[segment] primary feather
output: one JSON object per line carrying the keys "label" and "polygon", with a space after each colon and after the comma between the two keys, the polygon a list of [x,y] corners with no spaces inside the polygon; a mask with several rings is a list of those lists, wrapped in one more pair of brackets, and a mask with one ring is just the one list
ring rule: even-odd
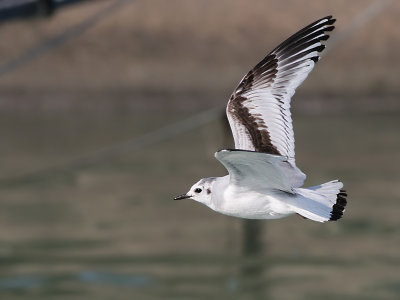
{"label": "primary feather", "polygon": [[226,111],[233,135],[235,144],[235,148],[285,156],[294,164],[294,137],[290,109],[290,101],[296,89],[304,80],[313,68],[319,57],[319,53],[325,48],[321,43],[329,38],[328,32],[334,29],[332,25],[336,20],[329,16],[317,21],[302,29],[279,45],[259,63],[245,75],[231,96]]}

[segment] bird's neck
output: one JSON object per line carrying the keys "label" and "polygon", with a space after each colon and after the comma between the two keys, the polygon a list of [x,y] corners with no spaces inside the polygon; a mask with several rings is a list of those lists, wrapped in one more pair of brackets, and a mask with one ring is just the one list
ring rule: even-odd
{"label": "bird's neck", "polygon": [[212,187],[212,193],[211,202],[209,206],[211,208],[218,211],[218,209],[222,204],[224,200],[224,193],[229,184],[229,175],[228,175],[221,177],[217,177]]}

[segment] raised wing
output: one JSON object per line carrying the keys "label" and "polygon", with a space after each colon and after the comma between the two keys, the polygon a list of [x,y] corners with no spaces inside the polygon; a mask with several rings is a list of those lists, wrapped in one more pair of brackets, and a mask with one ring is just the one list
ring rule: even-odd
{"label": "raised wing", "polygon": [[215,157],[222,163],[229,173],[230,177],[230,184],[246,189],[257,189],[257,187],[264,189],[266,188],[282,190],[290,193],[294,193],[293,189],[302,186],[306,177],[298,168],[294,166],[283,156],[244,150],[221,150],[215,153]]}
{"label": "raised wing", "polygon": [[313,23],[299,31],[281,44],[276,48],[250,71],[244,77],[230,98],[226,111],[235,142],[235,148],[285,156],[294,164],[294,137],[290,109],[290,100],[296,89],[304,80],[319,59],[319,53],[326,47],[320,43],[330,37],[325,33],[334,29],[332,25],[336,20],[329,16]]}

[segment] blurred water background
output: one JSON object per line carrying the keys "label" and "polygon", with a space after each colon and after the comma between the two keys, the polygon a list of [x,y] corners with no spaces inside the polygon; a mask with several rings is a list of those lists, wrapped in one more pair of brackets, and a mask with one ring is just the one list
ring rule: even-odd
{"label": "blurred water background", "polygon": [[[0,299],[358,299],[400,299],[400,224],[399,220],[400,148],[400,58],[400,2],[375,0],[299,1],[290,0],[214,1],[155,0],[147,1],[90,1],[60,1],[49,11],[14,17],[15,11],[1,11],[0,31]],[[319,224],[295,216],[275,221],[246,221],[220,215],[192,201],[173,202],[172,197],[185,192],[199,178],[225,175],[225,170],[213,157],[215,150],[232,146],[232,139],[226,125],[223,109],[233,89],[245,73],[279,43],[299,29],[317,19],[332,14],[338,19],[326,54],[297,92],[292,101],[297,165],[308,175],[307,187],[340,177],[349,193],[349,204],[344,218],[338,222]]]}

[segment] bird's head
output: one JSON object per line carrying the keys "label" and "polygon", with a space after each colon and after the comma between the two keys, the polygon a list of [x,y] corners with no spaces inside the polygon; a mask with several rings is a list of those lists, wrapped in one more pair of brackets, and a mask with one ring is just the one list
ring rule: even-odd
{"label": "bird's head", "polygon": [[185,194],[175,197],[174,200],[178,200],[187,199],[189,198],[206,205],[209,206],[211,203],[213,187],[213,183],[214,183],[216,179],[215,177],[210,177],[212,178],[204,178],[200,180],[191,187],[189,191]]}

